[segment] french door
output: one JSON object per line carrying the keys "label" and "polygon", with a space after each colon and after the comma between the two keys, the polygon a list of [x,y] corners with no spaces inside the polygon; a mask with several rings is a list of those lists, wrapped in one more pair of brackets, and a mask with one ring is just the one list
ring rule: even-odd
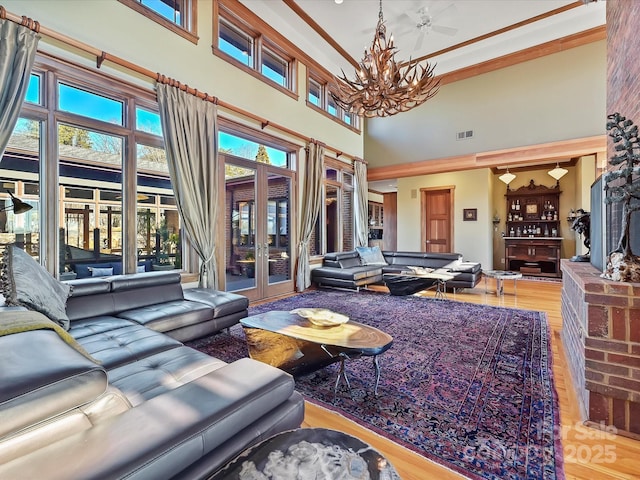
{"label": "french door", "polygon": [[257,162],[250,161],[226,155],[220,155],[225,161],[225,291],[238,291],[252,300],[256,300],[292,292],[294,288],[293,281],[292,235],[294,234],[292,222],[292,190],[294,173],[288,170]]}

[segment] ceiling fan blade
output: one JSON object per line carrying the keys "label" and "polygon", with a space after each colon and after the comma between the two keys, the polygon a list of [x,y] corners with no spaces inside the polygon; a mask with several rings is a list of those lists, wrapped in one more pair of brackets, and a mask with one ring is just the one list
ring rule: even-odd
{"label": "ceiling fan blade", "polygon": [[454,13],[458,10],[455,4],[451,3],[443,9],[436,12],[431,16],[434,21],[438,19],[443,16]]}
{"label": "ceiling fan blade", "polygon": [[454,36],[458,31],[458,29],[456,28],[437,25],[432,25],[431,29],[435,32],[438,33],[450,36]]}
{"label": "ceiling fan blade", "polygon": [[424,39],[425,35],[425,31],[423,30],[421,30],[416,42],[414,49],[415,50],[419,50],[422,46]]}

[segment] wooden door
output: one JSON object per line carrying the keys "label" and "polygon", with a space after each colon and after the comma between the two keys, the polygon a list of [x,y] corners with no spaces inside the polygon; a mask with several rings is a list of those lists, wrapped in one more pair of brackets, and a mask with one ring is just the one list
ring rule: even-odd
{"label": "wooden door", "polygon": [[453,193],[452,188],[429,189],[425,189],[421,191],[422,229],[422,244],[425,252],[438,253],[447,253],[453,251],[453,236],[452,205]]}

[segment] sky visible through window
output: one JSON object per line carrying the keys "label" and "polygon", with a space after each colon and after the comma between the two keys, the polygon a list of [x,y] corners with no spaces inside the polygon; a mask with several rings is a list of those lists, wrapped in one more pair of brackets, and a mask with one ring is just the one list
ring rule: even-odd
{"label": "sky visible through window", "polygon": [[[225,132],[220,131],[218,136],[219,140],[219,150],[226,152],[239,157],[248,159],[255,160],[260,144]],[[269,160],[271,165],[282,167],[287,167],[287,152],[266,146],[266,150],[269,156]]]}
{"label": "sky visible through window", "polygon": [[[123,103],[67,85],[59,83],[59,101],[61,109],[84,116],[119,125],[123,125]],[[219,149],[239,157],[248,159],[255,160],[260,144],[225,132],[219,131]],[[151,134],[162,136],[162,131],[159,113],[136,107],[136,129]],[[265,147],[271,165],[282,167],[288,167],[288,152],[267,146]],[[32,103],[39,103],[40,95],[40,77],[32,74],[26,95],[25,100]],[[98,133],[90,132],[89,136],[94,136]]]}
{"label": "sky visible through window", "polygon": [[61,110],[77,114],[118,125],[123,125],[123,106],[122,102],[114,100],[61,83],[59,83],[59,94],[58,99],[60,111]]}

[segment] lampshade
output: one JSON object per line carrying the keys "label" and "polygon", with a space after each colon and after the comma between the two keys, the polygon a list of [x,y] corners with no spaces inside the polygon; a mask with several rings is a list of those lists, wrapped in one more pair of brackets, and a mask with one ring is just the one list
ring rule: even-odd
{"label": "lampshade", "polygon": [[16,197],[9,191],[6,192],[11,196],[12,205],[4,208],[0,211],[13,210],[14,214],[21,214],[26,212],[32,209],[33,207]]}
{"label": "lampshade", "polygon": [[516,177],[517,176],[509,172],[508,167],[506,172],[497,178],[507,185],[509,185]]}
{"label": "lampshade", "polygon": [[548,170],[548,174],[554,178],[555,180],[560,181],[558,180],[564,176],[564,175],[568,173],[568,170],[563,168],[559,167],[559,164],[557,163],[555,168],[549,171]]}

